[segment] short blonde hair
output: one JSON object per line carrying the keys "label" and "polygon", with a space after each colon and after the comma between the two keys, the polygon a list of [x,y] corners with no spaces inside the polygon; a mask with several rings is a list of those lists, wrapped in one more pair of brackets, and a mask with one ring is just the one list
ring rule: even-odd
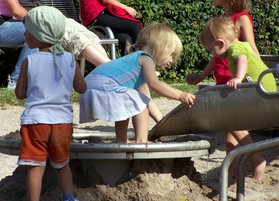
{"label": "short blonde hair", "polygon": [[236,12],[246,11],[248,12],[250,11],[250,7],[251,1],[249,0],[230,0],[231,4],[231,9],[235,11]]}
{"label": "short blonde hair", "polygon": [[238,38],[239,34],[239,32],[236,27],[233,23],[229,17],[219,16],[214,18],[213,18],[208,21],[205,26],[201,33],[199,35],[199,40],[201,44],[205,47],[207,47],[209,41],[220,39],[226,39],[230,41],[233,41]]}
{"label": "short blonde hair", "polygon": [[163,23],[154,22],[144,28],[139,35],[137,40],[135,44],[135,48],[136,50],[146,48],[148,48],[150,54],[154,57],[156,61],[161,61],[162,58],[168,54],[170,54],[174,53],[173,58],[174,62],[176,62],[179,58],[181,54],[182,50],[182,45],[181,41],[175,32],[168,27],[168,26]]}

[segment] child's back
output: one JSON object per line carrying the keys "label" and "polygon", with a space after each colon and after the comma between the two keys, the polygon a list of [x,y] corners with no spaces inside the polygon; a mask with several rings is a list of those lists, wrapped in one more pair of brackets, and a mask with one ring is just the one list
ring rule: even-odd
{"label": "child's back", "polygon": [[[27,91],[26,108],[21,118],[22,124],[32,124],[36,122],[45,123],[71,123],[73,118],[72,113],[72,106],[70,100],[73,86],[73,82],[75,74],[76,66],[74,66],[72,54],[65,52],[63,54],[55,56],[55,62],[53,54],[49,52],[38,52],[28,56],[28,80],[27,84],[28,86]],[[55,64],[56,62],[59,67],[59,69]]]}
{"label": "child's back", "polygon": [[83,93],[86,89],[86,84],[73,58],[72,54],[65,52],[61,45],[61,41],[65,31],[65,16],[57,9],[53,7],[44,6],[40,6],[30,10],[25,18],[26,38],[26,42],[30,48],[38,48],[39,52],[28,56],[23,62],[15,92],[17,97],[21,99],[26,99],[26,108],[21,117],[21,144],[18,164],[27,167],[27,182],[28,200],[39,201],[42,184],[42,180],[46,164],[49,159],[51,166],[57,170],[57,177],[63,196],[63,201],[74,201],[72,185],[72,176],[69,164],[69,159],[71,139],[73,131],[73,111],[70,99],[73,87],[78,93]]}

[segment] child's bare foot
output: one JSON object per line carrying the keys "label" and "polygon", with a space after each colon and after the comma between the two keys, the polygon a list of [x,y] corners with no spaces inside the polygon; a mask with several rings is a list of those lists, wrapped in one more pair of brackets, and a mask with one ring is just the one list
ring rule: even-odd
{"label": "child's bare foot", "polygon": [[260,163],[259,162],[257,166],[253,166],[255,167],[254,170],[253,175],[253,179],[257,180],[255,181],[260,181],[264,178],[264,174],[266,165],[266,160],[262,159]]}

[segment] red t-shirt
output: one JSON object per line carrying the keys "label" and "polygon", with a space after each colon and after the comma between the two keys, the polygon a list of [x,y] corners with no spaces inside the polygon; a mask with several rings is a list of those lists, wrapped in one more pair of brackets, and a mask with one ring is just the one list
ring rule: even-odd
{"label": "red t-shirt", "polygon": [[84,25],[87,26],[91,24],[100,14],[100,13],[106,9],[112,14],[117,17],[120,18],[129,20],[134,21],[139,23],[141,28],[142,28],[142,23],[138,20],[133,17],[126,12],[126,10],[120,7],[113,4],[107,4],[102,0],[80,0],[80,9],[81,19]]}
{"label": "red t-shirt", "polygon": [[106,7],[102,0],[80,0],[80,9],[81,19],[84,25],[87,26],[91,24],[103,10],[105,10]]}
{"label": "red t-shirt", "polygon": [[[229,66],[228,62],[228,58],[223,58],[215,57],[214,60],[214,77],[217,85],[218,84],[226,84],[232,77]],[[245,15],[249,18],[252,25],[254,28],[254,24],[252,18],[252,17],[248,12],[244,11],[242,12],[238,12],[232,15],[231,18],[235,25],[236,21],[242,16]],[[241,37],[241,35],[239,39],[241,41],[243,41]]]}

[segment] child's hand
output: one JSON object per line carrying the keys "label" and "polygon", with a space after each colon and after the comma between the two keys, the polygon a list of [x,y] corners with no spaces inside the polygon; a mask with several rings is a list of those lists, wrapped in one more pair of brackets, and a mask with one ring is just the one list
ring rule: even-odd
{"label": "child's hand", "polygon": [[134,8],[130,7],[128,7],[125,9],[127,13],[133,17],[136,17],[137,13],[137,12]]}
{"label": "child's hand", "polygon": [[226,85],[234,89],[237,89],[238,85],[241,83],[241,79],[237,78],[232,78],[234,79],[229,80]]}
{"label": "child's hand", "polygon": [[190,107],[192,107],[194,103],[195,99],[195,95],[191,94],[192,93],[183,92],[180,97],[179,100],[183,103]]}
{"label": "child's hand", "polygon": [[186,75],[185,80],[188,84],[195,85],[199,83],[201,81],[199,80],[200,74],[196,73],[191,73],[193,74]]}

